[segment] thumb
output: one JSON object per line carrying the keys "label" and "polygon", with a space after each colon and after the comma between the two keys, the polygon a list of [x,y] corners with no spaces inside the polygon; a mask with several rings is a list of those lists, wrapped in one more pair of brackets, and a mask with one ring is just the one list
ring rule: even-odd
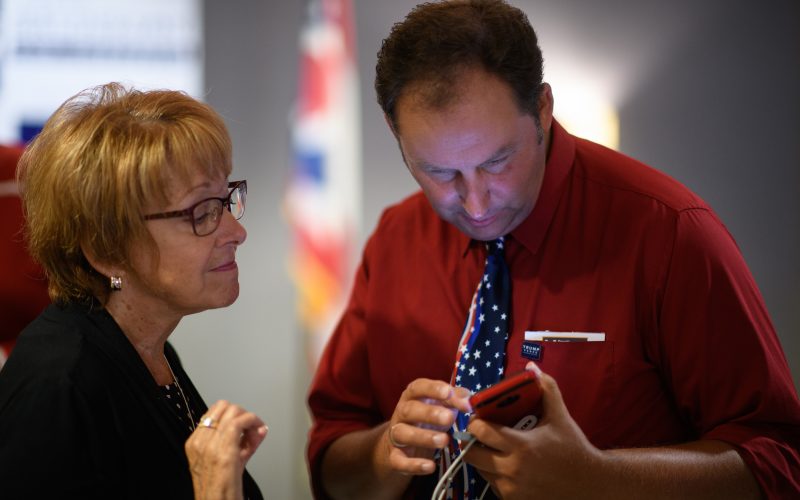
{"label": "thumb", "polygon": [[536,363],[531,361],[526,365],[525,369],[536,373],[539,384],[542,390],[542,419],[557,419],[567,413],[565,405],[557,383],[554,378],[541,370]]}
{"label": "thumb", "polygon": [[257,449],[265,439],[268,433],[268,426],[265,424],[255,429],[245,429],[241,439],[240,456],[245,464],[255,453]]}

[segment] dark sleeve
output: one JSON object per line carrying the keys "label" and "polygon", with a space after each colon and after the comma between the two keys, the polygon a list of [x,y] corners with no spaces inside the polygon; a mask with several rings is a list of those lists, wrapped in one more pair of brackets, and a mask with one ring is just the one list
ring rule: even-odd
{"label": "dark sleeve", "polygon": [[787,362],[759,291],[732,237],[713,213],[705,209],[691,209],[681,213],[677,223],[676,238],[664,286],[659,335],[660,363],[682,417],[696,429],[699,439],[724,441],[735,447],[750,469],[767,498],[797,498],[800,493],[800,407]]}
{"label": "dark sleeve", "polygon": [[[100,440],[97,436],[110,436],[104,429],[108,424],[100,420],[80,390],[67,378],[58,379],[43,377],[16,386],[13,396],[4,399],[0,411],[0,468],[3,478],[0,488],[3,498],[117,498],[120,492],[114,492],[109,485],[118,483],[114,464],[121,464],[121,457],[115,457],[114,444],[108,439]],[[15,383],[12,376],[2,377],[4,389]]]}

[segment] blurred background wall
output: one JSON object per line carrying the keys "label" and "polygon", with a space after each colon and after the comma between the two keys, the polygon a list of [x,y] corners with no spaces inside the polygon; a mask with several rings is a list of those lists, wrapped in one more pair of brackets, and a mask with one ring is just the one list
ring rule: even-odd
{"label": "blurred background wall", "polygon": [[[545,78],[560,74],[554,88],[556,112],[577,98],[570,86],[597,93],[613,106],[619,118],[619,149],[677,178],[710,202],[735,237],[763,294],[798,385],[800,378],[800,200],[800,1],[768,0],[758,3],[739,0],[613,0],[590,2],[583,0],[514,0],[529,16],[540,37],[546,60]],[[172,338],[190,374],[208,402],[224,398],[256,411],[269,423],[271,434],[248,466],[268,498],[310,498],[303,455],[309,422],[304,400],[310,377],[303,338],[293,313],[295,296],[287,269],[290,235],[281,204],[292,160],[289,118],[297,92],[299,34],[306,17],[305,1],[205,0],[202,10],[205,64],[202,96],[223,115],[234,139],[235,177],[249,179],[248,213],[243,221],[250,235],[239,253],[241,296],[232,307],[185,318]],[[417,3],[412,0],[354,0],[363,131],[363,209],[358,248],[371,231],[382,209],[417,188],[403,165],[394,140],[385,125],[372,91],[375,56],[384,35]]]}

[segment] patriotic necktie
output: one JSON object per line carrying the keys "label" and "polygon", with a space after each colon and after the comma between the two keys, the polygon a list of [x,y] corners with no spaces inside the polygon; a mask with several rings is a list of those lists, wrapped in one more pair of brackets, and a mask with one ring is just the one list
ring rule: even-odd
{"label": "patriotic necktie", "polygon": [[[510,316],[510,293],[511,285],[509,272],[503,257],[505,237],[501,237],[496,240],[486,243],[487,255],[484,274],[479,282],[471,303],[469,313],[456,356],[456,361],[451,381],[451,385],[464,387],[476,392],[491,386],[503,378],[504,363],[506,342],[509,334]],[[448,498],[479,498],[485,489],[486,483],[473,467],[464,465],[466,473],[455,477],[448,492]],[[440,463],[440,475],[461,451],[457,440],[451,438],[451,449],[443,451]],[[450,433],[465,431],[469,421],[469,415],[459,412]]]}

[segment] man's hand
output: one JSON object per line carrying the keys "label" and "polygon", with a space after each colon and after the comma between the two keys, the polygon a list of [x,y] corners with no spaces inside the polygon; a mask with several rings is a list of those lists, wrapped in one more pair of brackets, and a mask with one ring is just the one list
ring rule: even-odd
{"label": "man's hand", "polygon": [[700,440],[663,447],[601,451],[592,445],[567,411],[555,380],[531,364],[525,368],[537,371],[543,394],[543,414],[537,426],[530,430],[521,431],[476,419],[470,423],[468,430],[480,441],[465,454],[464,460],[476,467],[489,482],[496,494],[505,499],[533,498],[652,499],[697,499],[760,498],[759,486],[734,447],[720,441]]}
{"label": "man's hand", "polygon": [[469,411],[469,391],[462,388],[455,389],[445,382],[427,379],[417,379],[410,383],[400,397],[390,420],[370,429],[352,432],[344,435],[333,442],[325,454],[322,465],[322,478],[327,494],[333,498],[364,499],[400,498],[414,475],[423,475],[433,473],[436,465],[432,459],[434,451],[447,445],[449,441],[447,430],[455,420],[456,410]]}
{"label": "man's hand", "polygon": [[455,388],[442,381],[426,379],[417,379],[410,383],[402,394],[391,419],[386,426],[385,431],[376,448],[376,460],[381,460],[381,454],[385,457],[391,470],[405,474],[419,475],[430,474],[436,469],[432,457],[435,450],[447,447],[449,440],[447,431],[452,425],[456,416],[456,411],[469,412],[469,391],[463,388]]}
{"label": "man's hand", "polygon": [[578,498],[592,490],[585,488],[591,472],[600,460],[602,453],[591,444],[568,413],[555,380],[542,372],[531,363],[526,369],[536,370],[543,393],[543,413],[536,427],[530,430],[517,430],[475,418],[467,429],[479,442],[465,455],[464,460],[476,467],[491,485],[496,494],[504,499],[527,498]]}

